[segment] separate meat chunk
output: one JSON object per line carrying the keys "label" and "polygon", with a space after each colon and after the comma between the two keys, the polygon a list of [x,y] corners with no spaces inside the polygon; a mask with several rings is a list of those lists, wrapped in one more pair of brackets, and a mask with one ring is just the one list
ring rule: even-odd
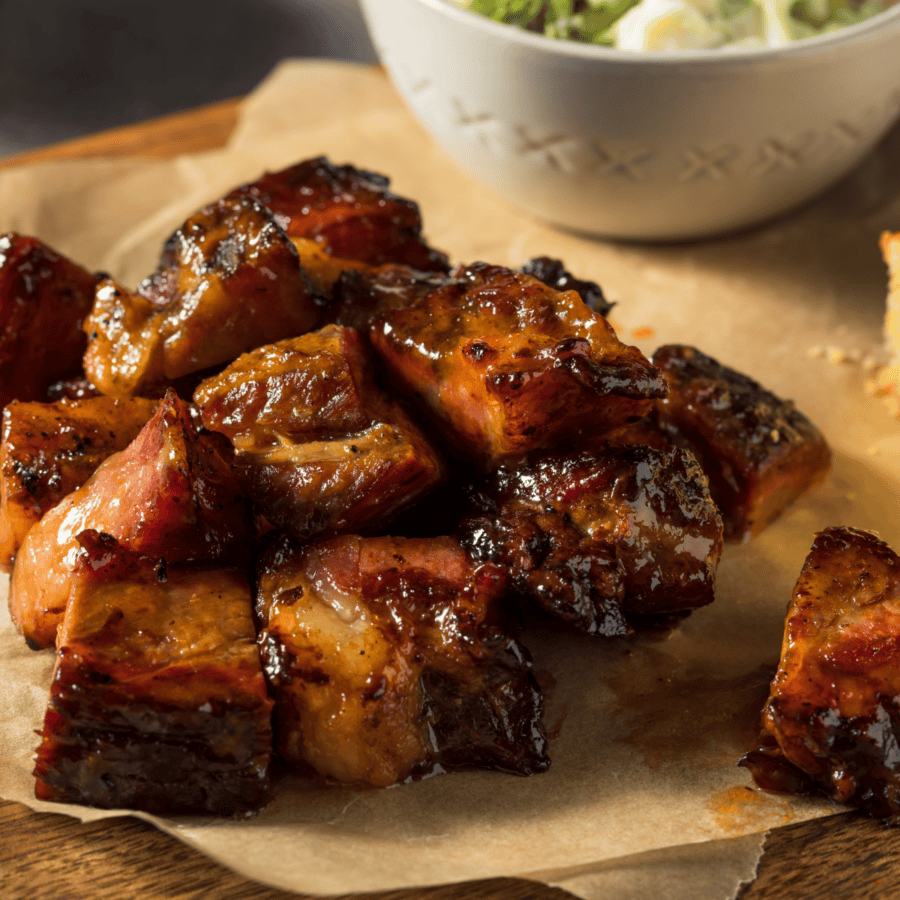
{"label": "separate meat chunk", "polygon": [[344,270],[333,288],[327,315],[330,321],[367,333],[377,318],[392,311],[404,309],[437,289],[459,285],[458,280],[448,274],[420,272],[401,265],[386,264],[377,268],[365,271],[358,269]]}
{"label": "separate meat chunk", "polygon": [[447,537],[427,539],[365,538],[347,535],[302,547],[279,536],[263,555],[257,575],[257,612],[263,626],[260,637],[264,667],[275,697],[276,750],[284,759],[340,782],[384,786],[436,771],[467,767],[495,768],[523,776],[545,770],[549,764],[542,722],[542,699],[531,673],[527,652],[506,632],[497,602],[505,587],[505,576],[497,567],[472,563],[456,541]]}
{"label": "separate meat chunk", "polygon": [[453,271],[453,279],[409,304],[378,313],[370,329],[370,339],[397,386],[417,399],[452,452],[486,470],[521,460],[527,453],[567,443],[598,439],[614,428],[641,418],[667,389],[661,375],[636,348],[622,345],[605,319],[592,313],[574,291],[560,294],[528,275],[480,263]]}
{"label": "separate meat chunk", "polygon": [[92,308],[97,278],[85,269],[56,252],[35,238],[12,233],[0,234],[0,408],[12,400],[44,400],[49,386],[59,378],[80,372],[86,342],[81,325]]}
{"label": "separate meat chunk", "polygon": [[10,584],[10,608],[14,622],[34,647],[52,647],[72,588],[73,572],[80,549],[76,536],[85,529],[107,533],[131,550],[171,563],[192,560],[212,560],[247,566],[253,539],[252,522],[229,463],[222,456],[216,435],[198,435],[187,406],[171,393],[160,404],[157,412],[126,449],[108,458],[85,484],[44,515],[28,533],[17,554]]}
{"label": "separate meat chunk", "polygon": [[668,396],[659,403],[660,420],[674,440],[691,448],[709,478],[712,495],[723,516],[726,540],[742,541],[758,534],[806,491],[823,481],[831,465],[831,454],[823,435],[791,402],[777,397],[749,377],[724,366],[692,347],[673,345],[660,348],[651,358],[669,384]]}
{"label": "separate meat chunk", "polygon": [[551,614],[591,634],[613,636],[627,633],[635,617],[659,616],[692,610],[713,601],[715,576],[722,549],[722,525],[702,471],[691,453],[674,448],[666,452],[638,445],[608,446],[599,452],[546,456],[532,465],[497,471],[473,497],[482,514],[466,518],[460,526],[461,541],[474,558],[507,567],[513,574],[514,586]]}
{"label": "separate meat chunk", "polygon": [[445,467],[440,457],[402,407],[375,387],[372,365],[358,332],[337,326],[327,326],[319,331],[261,348],[243,356],[218,375],[202,383],[194,395],[206,427],[227,436],[236,447],[235,467],[246,493],[269,522],[302,542],[319,533],[355,532],[383,524],[442,481]]}
{"label": "separate meat chunk", "polygon": [[271,707],[261,667],[252,614],[252,592],[245,572],[235,568],[198,564],[162,566],[159,560],[130,552],[109,536],[90,531],[80,534],[71,596],[59,635],[56,663],[35,766],[35,794],[40,800],[81,803],[96,807],[134,809],[163,815],[178,813],[237,815],[258,811],[269,800],[269,765],[272,747]]}
{"label": "separate meat chunk", "polygon": [[799,577],[787,614],[780,663],[763,713],[761,748],[746,755],[742,761],[763,789],[786,792],[822,791],[835,801],[853,804],[892,824],[900,823],[900,564],[899,555],[872,534],[838,526],[817,534]]}
{"label": "separate meat chunk", "polygon": [[322,246],[333,257],[374,266],[390,262],[403,264],[424,271],[447,271],[447,255],[428,247],[421,236],[422,222],[417,204],[389,192],[389,180],[384,176],[345,165],[337,166],[324,157],[316,157],[296,164],[277,173],[266,173],[256,181],[236,189],[229,197],[250,195],[273,211],[291,238],[312,241]]}
{"label": "separate meat chunk", "polygon": [[301,268],[297,251],[270,211],[249,197],[221,200],[195,214],[167,241],[159,269],[131,293],[108,278],[99,283],[94,308],[84,325],[89,341],[83,365],[90,380],[105,395],[117,397],[152,393],[180,377],[231,361],[244,351],[316,328],[320,317],[319,301]]}
{"label": "separate meat chunk", "polygon": [[64,403],[10,402],[3,411],[0,450],[0,568],[8,571],[12,559],[29,530],[44,514],[70,493],[83,485],[103,461],[113,453],[124,449],[137,435],[157,409],[159,402],[142,398],[120,400],[109,398],[94,398],[86,400]]}
{"label": "separate meat chunk", "polygon": [[607,317],[615,304],[607,301],[599,285],[576,277],[566,269],[563,261],[547,257],[536,257],[527,261],[520,269],[522,273],[532,276],[554,290],[562,292],[575,290],[587,307],[597,314]]}

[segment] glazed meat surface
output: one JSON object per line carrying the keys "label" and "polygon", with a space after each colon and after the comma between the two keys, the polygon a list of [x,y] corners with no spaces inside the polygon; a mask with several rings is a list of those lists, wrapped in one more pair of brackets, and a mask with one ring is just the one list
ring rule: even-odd
{"label": "glazed meat surface", "polygon": [[267,173],[256,181],[235,190],[230,196],[250,195],[274,212],[291,238],[309,240],[321,245],[331,256],[374,266],[395,261],[423,271],[444,271],[448,268],[446,255],[427,246],[421,235],[422,223],[418,207],[414,202],[397,196],[389,191],[389,180],[384,176],[345,165],[335,165],[322,156],[301,162],[276,173]]}
{"label": "glazed meat surface", "polygon": [[831,465],[831,453],[819,429],[789,401],[778,398],[749,377],[724,366],[691,347],[672,345],[660,348],[651,358],[669,383],[669,395],[658,403],[661,421],[675,441],[686,445],[696,454],[709,478],[712,494],[723,516],[726,539],[738,541],[757,535],[804,492],[823,481]]}
{"label": "glazed meat surface", "polygon": [[47,387],[58,379],[79,371],[86,343],[81,324],[92,308],[97,277],[34,238],[12,233],[0,234],[0,408],[12,400],[45,400]]}
{"label": "glazed meat surface", "polygon": [[713,601],[715,576],[722,548],[722,525],[701,469],[692,455],[675,447],[666,452],[638,446],[608,446],[600,452],[547,456],[530,465],[498,470],[474,496],[482,514],[466,518],[459,527],[463,543],[475,558],[506,566],[513,574],[515,587],[550,613],[591,634],[610,636],[626,634],[634,617],[656,616],[691,610]]}
{"label": "glazed meat surface", "polygon": [[99,283],[94,308],[84,325],[89,341],[83,364],[89,379],[107,396],[126,396],[159,392],[159,387],[183,376],[229,362],[246,350],[309,331],[319,323],[319,301],[301,268],[297,251],[271,213],[248,196],[219,201],[195,214],[167,241],[159,269],[130,293],[108,277]]}
{"label": "glazed meat surface", "polygon": [[667,389],[660,373],[635,349],[621,343],[605,319],[592,313],[574,292],[558,293],[530,276],[481,263],[454,270],[453,279],[409,304],[377,314],[368,334],[395,384],[418,402],[453,453],[487,470],[522,459],[529,452],[565,443],[593,440],[619,426],[642,417]]}
{"label": "glazed meat surface", "polygon": [[410,306],[433,291],[459,284],[458,280],[448,274],[420,272],[401,265],[388,264],[367,271],[349,270],[342,272],[332,291],[332,299],[327,312],[329,320],[341,325],[354,328],[366,334],[378,317]]}
{"label": "glazed meat surface", "polygon": [[59,636],[56,664],[35,767],[37,797],[42,800],[83,803],[96,807],[137,809],[159,814],[186,813],[235,815],[259,810],[269,799],[268,768],[272,749],[271,706],[262,672],[252,615],[252,595],[245,571],[202,564],[162,566],[159,559],[132,554],[107,535],[90,531],[80,534],[72,595]]}
{"label": "glazed meat surface", "polygon": [[3,411],[0,450],[0,567],[7,570],[19,546],[32,526],[50,509],[86,482],[100,464],[110,455],[125,448],[137,435],[158,407],[158,402],[141,398],[122,399],[94,398],[76,402],[48,404],[12,401]]}
{"label": "glazed meat surface", "polygon": [[268,521],[300,541],[324,532],[345,532],[380,526],[442,481],[445,464],[406,412],[375,386],[372,365],[358,333],[351,329],[330,325],[316,332],[264,347],[243,356],[217,376],[202,383],[195,394],[206,428],[226,435],[236,447],[235,466],[245,491]]}
{"label": "glazed meat surface", "polygon": [[126,449],[108,458],[85,484],[44,515],[29,531],[17,554],[10,585],[10,608],[14,621],[32,646],[52,647],[71,591],[73,568],[80,549],[76,536],[83,530],[94,530],[111,535],[131,550],[172,562],[207,559],[247,565],[253,537],[252,524],[229,464],[222,456],[216,436],[198,435],[187,406],[170,393],[160,404],[157,412]]}
{"label": "glazed meat surface", "polygon": [[537,279],[549,287],[561,292],[575,290],[587,307],[597,314],[607,317],[614,305],[606,300],[599,285],[576,277],[566,269],[563,261],[547,257],[537,257],[529,260],[521,267],[520,271]]}
{"label": "glazed meat surface", "polygon": [[505,586],[504,573],[494,566],[473,564],[456,541],[446,537],[433,539],[365,538],[347,535],[303,547],[283,538],[275,539],[264,554],[257,575],[257,612],[263,626],[260,637],[264,667],[275,697],[276,747],[282,758],[340,782],[385,786],[443,768],[488,767],[523,775],[543,771],[549,763],[542,723],[542,699],[531,674],[526,652],[506,631],[496,603]]}
{"label": "glazed meat surface", "polygon": [[742,761],[762,788],[777,791],[822,791],[836,801],[853,804],[894,824],[900,823],[900,700],[900,557],[872,534],[838,526],[817,535],[802,570],[787,613],[780,663],[763,713],[761,749],[748,754]]}

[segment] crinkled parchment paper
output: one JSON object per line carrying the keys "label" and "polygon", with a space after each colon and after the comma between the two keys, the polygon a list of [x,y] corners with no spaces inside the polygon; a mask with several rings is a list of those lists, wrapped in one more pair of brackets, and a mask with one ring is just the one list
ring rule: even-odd
{"label": "crinkled parchment paper", "polygon": [[[157,825],[253,879],[282,888],[314,893],[342,893],[500,876],[527,876],[564,887],[581,897],[729,897],[753,874],[767,828],[837,811],[827,802],[767,795],[755,789],[737,760],[753,741],[757,718],[778,655],[785,607],[815,531],[834,523],[875,530],[900,550],[900,426],[864,391],[865,367],[855,362],[879,344],[886,275],[876,245],[881,228],[900,228],[900,131],[895,130],[852,178],[810,207],[758,231],[700,244],[654,247],[597,242],[555,231],[518,213],[456,169],[414,122],[379,71],[340,64],[292,63],[280,67],[249,100],[233,141],[226,150],[163,162],[67,163],[0,172],[0,228],[34,233],[75,258],[133,285],[154,267],[163,238],[191,212],[235,184],[318,153],[385,173],[397,192],[420,202],[428,239],[458,262],[479,259],[516,266],[533,255],[561,256],[575,273],[598,281],[617,304],[611,317],[622,338],[650,352],[663,342],[691,343],[796,402],[824,430],[836,454],[831,476],[757,540],[726,548],[715,602],[669,632],[604,642],[553,628],[526,635],[538,669],[553,675],[547,723],[558,732],[549,773],[528,779],[481,772],[439,777],[386,790],[323,789],[297,779],[280,782],[272,805],[250,821],[152,819]],[[92,819],[108,813],[36,802],[32,797],[31,758],[45,701],[52,654],[27,651],[4,615],[0,641],[0,795],[38,809]]]}

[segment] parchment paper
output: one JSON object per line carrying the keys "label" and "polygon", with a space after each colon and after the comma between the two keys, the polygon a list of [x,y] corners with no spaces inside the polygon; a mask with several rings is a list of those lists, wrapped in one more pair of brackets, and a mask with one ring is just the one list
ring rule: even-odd
{"label": "parchment paper", "polygon": [[[750,746],[778,655],[786,603],[816,530],[836,523],[874,530],[900,550],[900,426],[864,389],[871,352],[880,345],[886,281],[876,241],[882,228],[900,229],[900,130],[893,131],[856,174],[814,205],[757,231],[705,243],[662,247],[599,242],[553,230],[515,211],[457,169],[417,125],[379,71],[344,64],[297,62],[282,65],[249,100],[229,148],[173,161],[49,164],[0,173],[0,229],[31,232],[92,268],[105,269],[130,286],[154,268],[163,239],[194,210],[238,183],[318,153],[388,174],[396,191],[420,202],[428,239],[460,262],[481,259],[516,266],[533,255],[559,256],[577,275],[598,281],[617,304],[611,317],[622,339],[651,353],[660,343],[689,342],[796,402],[824,431],[835,453],[831,477],[752,543],[726,548],[714,602],[668,632],[601,641],[551,627],[525,635],[538,669],[555,679],[546,720],[558,732],[549,773],[528,779],[483,772],[443,776],[382,791],[316,787],[297,778],[281,781],[272,805],[249,821],[145,818],[253,879],[280,888],[324,894],[442,883],[497,876],[524,876],[555,884],[583,897],[731,897],[753,874],[767,828],[841,810],[825,801],[769,795],[758,791],[736,761]],[[4,615],[0,629],[0,795],[38,809],[92,820],[112,813],[34,801],[31,760],[45,704],[53,654],[29,652]]]}

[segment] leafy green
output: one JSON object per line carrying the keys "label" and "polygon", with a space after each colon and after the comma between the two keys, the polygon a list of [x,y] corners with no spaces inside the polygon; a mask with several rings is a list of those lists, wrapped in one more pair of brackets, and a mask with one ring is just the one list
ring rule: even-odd
{"label": "leafy green", "polygon": [[[456,0],[478,13],[499,22],[516,26],[554,38],[566,39],[608,46],[616,46],[612,28],[628,11],[639,4],[642,0]],[[716,0],[715,7],[718,16],[707,16],[713,26],[720,30],[724,41],[735,40],[732,23],[756,7],[773,7],[786,39],[798,39],[860,22],[886,9],[888,0],[770,0]],[[763,19],[768,21],[773,13],[762,8]]]}
{"label": "leafy green", "polygon": [[472,10],[496,21],[513,25],[551,37],[612,46],[615,42],[608,35],[609,28],[641,0],[471,0],[469,6]]}

